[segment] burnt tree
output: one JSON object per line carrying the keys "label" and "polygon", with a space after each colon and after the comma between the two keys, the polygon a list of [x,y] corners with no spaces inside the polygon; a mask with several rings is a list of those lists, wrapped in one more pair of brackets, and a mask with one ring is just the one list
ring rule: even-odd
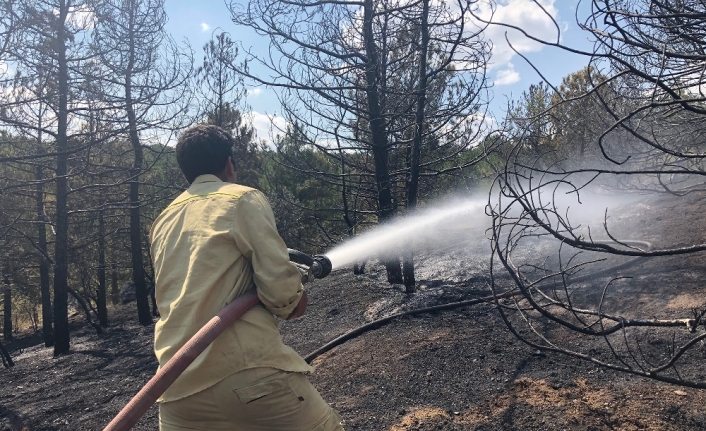
{"label": "burnt tree", "polygon": [[[412,210],[420,196],[439,178],[472,165],[476,160],[460,158],[475,142],[485,101],[485,70],[490,46],[480,36],[482,28],[472,26],[467,13],[476,2],[454,1],[449,3],[381,1],[288,1],[256,0],[243,5],[229,2],[233,21],[270,39],[270,51],[278,54],[268,57],[244,48],[244,64],[232,66],[252,81],[278,90],[285,117],[291,123],[286,134],[296,138],[303,152],[312,149],[322,154],[333,169],[317,170],[282,153],[285,165],[315,178],[343,195],[338,209],[351,232],[356,230],[352,220],[370,224],[372,211],[376,222],[384,223],[407,209]],[[399,249],[395,256],[383,256],[390,283],[403,283]],[[408,284],[413,284],[412,258],[408,256]],[[353,212],[348,200],[361,199]],[[337,233],[321,232],[333,241]],[[256,74],[255,65],[266,72]]]}
{"label": "burnt tree", "polygon": [[[593,201],[584,201],[592,193],[640,192],[641,203],[646,193],[668,195],[684,203],[700,198],[706,189],[704,122],[706,115],[705,47],[706,5],[702,2],[629,0],[607,1],[592,0],[590,17],[579,25],[596,40],[593,52],[584,52],[589,68],[564,80],[562,86],[553,89],[549,105],[545,94],[541,106],[505,130],[505,163],[497,163],[498,174],[489,204],[492,217],[493,287],[496,294],[516,292],[514,301],[495,301],[504,320],[515,335],[533,347],[565,354],[608,368],[679,385],[706,389],[706,380],[694,365],[702,361],[700,347],[706,339],[706,302],[703,297],[688,309],[651,310],[636,302],[635,296],[660,289],[632,277],[631,266],[637,265],[645,281],[659,261],[671,258],[694,264],[706,248],[696,231],[689,234],[690,243],[669,245],[669,237],[656,245],[639,237],[634,224],[619,232],[607,206],[600,222],[584,219]],[[651,224],[659,223],[655,201],[646,201]],[[532,140],[533,130],[548,130],[539,147]],[[541,42],[575,52],[581,51],[562,44],[557,41]],[[670,282],[680,286],[685,280],[675,271]],[[678,222],[679,210],[668,215]],[[497,23],[521,32],[525,29]]]}
{"label": "burnt tree", "polygon": [[[10,160],[23,161],[39,160],[45,164],[48,159],[53,161],[48,167],[54,174],[46,178],[43,173],[49,169],[37,169],[35,173],[37,185],[51,182],[54,189],[54,211],[53,292],[54,353],[58,355],[69,351],[68,303],[69,253],[69,160],[72,155],[82,150],[79,137],[83,134],[76,127],[79,118],[85,109],[77,99],[77,89],[84,78],[79,66],[90,55],[88,45],[84,37],[90,18],[76,13],[88,9],[88,2],[57,0],[41,1],[16,1],[12,12],[15,25],[21,29],[15,44],[7,49],[17,73],[4,96],[7,102],[1,114],[2,120],[6,126],[25,134],[31,134],[39,145],[32,154],[22,153]],[[51,321],[45,309],[45,344],[52,344],[48,326]],[[42,188],[35,189],[37,216],[41,210]],[[41,254],[46,246],[41,239],[42,233],[40,226],[38,250]],[[45,290],[44,299],[44,308],[48,308],[49,302]],[[45,272],[47,262],[39,263]],[[43,274],[42,284],[47,282],[47,276]],[[46,223],[40,219],[39,224]]]}
{"label": "burnt tree", "polygon": [[140,176],[145,169],[143,143],[140,134],[151,130],[156,142],[159,128],[168,135],[177,121],[185,114],[190,101],[186,86],[190,73],[191,58],[183,54],[165,32],[166,17],[163,0],[142,0],[114,1],[104,1],[96,12],[97,20],[93,35],[98,54],[105,66],[116,78],[107,84],[105,89],[110,101],[122,114],[112,118],[114,128],[126,135],[133,151],[133,163],[129,173],[129,225],[133,280],[135,284],[139,322],[144,325],[152,324],[145,274],[144,249],[141,215]]}

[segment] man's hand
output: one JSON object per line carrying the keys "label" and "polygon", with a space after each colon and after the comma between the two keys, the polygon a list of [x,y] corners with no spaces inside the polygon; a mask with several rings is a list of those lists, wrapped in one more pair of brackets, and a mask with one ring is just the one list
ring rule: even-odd
{"label": "man's hand", "polygon": [[[304,315],[308,304],[308,299],[307,292],[303,291],[299,301],[295,308],[287,318],[286,320],[296,319]],[[292,262],[296,266],[299,271],[301,275],[301,283],[304,284],[310,281],[314,278],[310,268],[308,266]]]}
{"label": "man's hand", "polygon": [[306,290],[304,290],[299,301],[297,305],[290,315],[288,316],[286,320],[296,319],[304,315],[308,304],[308,298]]}
{"label": "man's hand", "polygon": [[314,278],[311,268],[305,265],[292,262],[297,268],[299,271],[301,275],[301,284],[305,284],[313,280]]}

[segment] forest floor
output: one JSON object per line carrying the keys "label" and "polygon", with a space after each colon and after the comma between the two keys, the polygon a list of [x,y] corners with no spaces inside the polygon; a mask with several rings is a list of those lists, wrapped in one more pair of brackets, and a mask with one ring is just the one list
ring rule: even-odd
{"label": "forest floor", "polygon": [[[342,413],[346,430],[706,430],[706,391],[676,386],[611,371],[564,355],[542,353],[523,344],[510,333],[493,304],[483,304],[400,319],[354,339],[317,358],[311,380],[327,401]],[[157,365],[152,352],[152,328],[137,325],[134,303],[110,308],[111,326],[101,336],[74,315],[71,353],[54,359],[38,336],[28,336],[7,344],[16,363],[14,368],[0,370],[0,430],[101,430],[153,374]],[[401,285],[387,285],[383,267],[370,261],[365,275],[353,275],[351,270],[340,270],[309,285],[310,305],[305,318],[280,324],[284,341],[304,355],[350,329],[393,312],[489,295],[487,242],[478,240],[465,247],[431,252],[417,262],[418,293],[409,298]],[[655,315],[665,312],[689,318],[689,310],[703,304],[706,254],[682,258],[663,258],[625,268],[625,274],[636,275],[636,284],[648,287],[640,292],[622,291],[625,308]],[[632,204],[614,220],[615,225],[637,230],[656,246],[706,242],[706,200],[694,196],[687,204],[672,197]],[[685,364],[680,371],[704,382],[706,350],[703,344],[695,350],[700,357]],[[134,429],[157,430],[157,410],[154,406]],[[581,339],[586,348],[606,348],[601,340]],[[666,226],[659,223],[678,213]],[[650,220],[642,221],[647,212]]]}

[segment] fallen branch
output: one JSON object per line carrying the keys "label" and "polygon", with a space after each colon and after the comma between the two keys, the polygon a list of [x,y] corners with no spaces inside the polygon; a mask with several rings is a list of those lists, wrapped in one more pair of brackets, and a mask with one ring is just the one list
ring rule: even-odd
{"label": "fallen branch", "polygon": [[0,344],[0,355],[4,367],[7,368],[14,366],[14,363],[9,353],[1,343]]}
{"label": "fallen branch", "polygon": [[307,363],[311,363],[316,358],[336,347],[371,330],[377,329],[387,324],[400,317],[447,310],[494,301],[519,295],[522,293],[518,291],[511,291],[501,294],[488,296],[481,298],[450,303],[407,311],[391,315],[371,322],[356,328],[332,340],[321,347],[305,356],[304,358]]}
{"label": "fallen branch", "polygon": [[90,311],[85,301],[79,294],[69,287],[68,291],[79,303],[83,309],[85,313],[87,322],[96,330],[98,334],[102,334],[103,331],[100,325],[94,322],[91,317]]}

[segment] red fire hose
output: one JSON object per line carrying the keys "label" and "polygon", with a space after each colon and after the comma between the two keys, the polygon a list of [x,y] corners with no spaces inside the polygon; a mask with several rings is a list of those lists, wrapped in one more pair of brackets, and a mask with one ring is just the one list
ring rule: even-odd
{"label": "red fire hose", "polygon": [[155,375],[132,399],[102,431],[129,431],[156,401],[171,385],[177,378],[219,335],[259,301],[255,293],[242,296],[236,299],[224,308],[193,336]]}

